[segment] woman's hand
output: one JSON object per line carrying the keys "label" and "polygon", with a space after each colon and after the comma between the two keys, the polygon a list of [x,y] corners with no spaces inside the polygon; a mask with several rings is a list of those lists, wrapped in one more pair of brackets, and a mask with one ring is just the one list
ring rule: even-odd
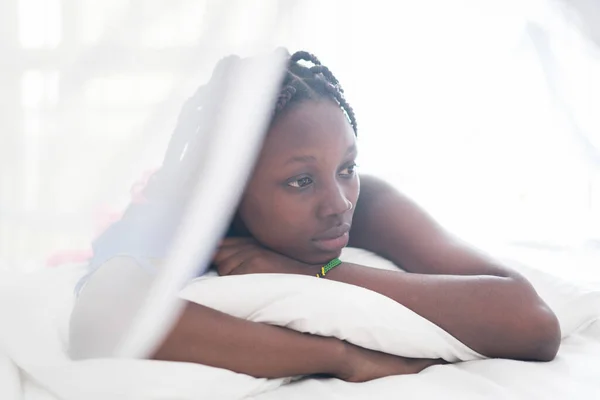
{"label": "woman's hand", "polygon": [[253,238],[224,238],[213,259],[213,264],[216,265],[219,275],[223,276],[230,275],[236,275],[261,273],[312,274],[313,269],[317,273],[316,267],[302,263],[267,249],[262,246]]}
{"label": "woman's hand", "polygon": [[363,382],[388,376],[396,375],[415,374],[430,366],[447,363],[443,360],[437,359],[415,359],[396,356],[359,347],[345,342],[344,356],[342,358],[343,362],[339,372],[334,375],[338,378],[349,382]]}

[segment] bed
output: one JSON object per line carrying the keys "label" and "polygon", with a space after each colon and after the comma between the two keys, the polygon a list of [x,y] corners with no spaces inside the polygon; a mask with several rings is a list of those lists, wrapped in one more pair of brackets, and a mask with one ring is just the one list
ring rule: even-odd
{"label": "bed", "polygon": [[[32,274],[0,273],[0,315],[2,322],[0,333],[0,400],[89,399],[246,399],[262,400],[285,399],[392,399],[404,396],[423,399],[452,398],[600,399],[600,305],[600,285],[572,284],[529,267],[520,267],[532,281],[542,296],[556,307],[564,334],[558,357],[550,363],[521,362],[497,359],[484,359],[441,330],[432,331],[429,340],[409,329],[403,333],[406,340],[393,342],[399,353],[412,350],[442,352],[445,357],[469,360],[453,364],[431,367],[416,375],[391,377],[360,384],[347,383],[336,379],[301,378],[272,380],[258,379],[224,370],[194,364],[142,360],[108,359],[73,361],[68,358],[68,322],[73,300],[73,286],[86,271],[80,266],[68,266]],[[194,291],[192,284],[182,292],[182,297],[219,308],[232,307],[233,313],[246,313],[262,321],[284,325],[303,331],[347,335],[346,339],[377,349],[371,342],[386,341],[382,328],[363,330],[354,317],[342,330],[308,324],[302,310],[298,310],[295,321],[283,320],[290,314],[277,311],[277,304],[286,311],[297,298],[270,291],[273,298],[260,298],[263,308],[258,313],[250,308],[240,311],[234,301],[224,305],[215,299],[226,279],[202,279],[194,284],[203,289]],[[371,254],[350,251],[348,256],[355,262],[372,262],[383,268],[394,267],[375,260]],[[417,327],[419,317],[402,310]],[[317,314],[313,319],[326,318]],[[313,290],[311,297],[318,297]],[[258,279],[248,275],[246,279]],[[429,329],[422,325],[417,329]]]}
{"label": "bed", "polygon": [[255,400],[293,399],[342,399],[347,400],[370,399],[394,399],[403,397],[425,399],[438,399],[442,398],[459,399],[483,398],[490,399],[600,399],[600,380],[598,376],[600,369],[600,322],[596,322],[564,340],[557,358],[551,363],[530,363],[507,360],[481,360],[449,365],[431,367],[419,374],[386,378],[368,383],[353,384],[333,379],[303,380],[285,385],[275,390],[253,397]]}

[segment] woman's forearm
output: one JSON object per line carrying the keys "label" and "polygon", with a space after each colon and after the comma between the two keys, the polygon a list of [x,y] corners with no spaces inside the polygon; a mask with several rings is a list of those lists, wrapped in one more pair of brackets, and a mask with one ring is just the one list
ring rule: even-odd
{"label": "woman's forearm", "polygon": [[194,303],[188,303],[173,329],[152,357],[156,359],[175,361],[193,362],[227,369],[257,377],[275,378],[300,375],[319,374],[337,375],[341,368],[344,343],[336,339],[304,334],[284,328],[242,320]]}
{"label": "woman's forearm", "polygon": [[557,318],[523,277],[485,254],[478,251],[449,233],[413,201],[384,181],[374,177],[363,176],[361,180],[361,192],[354,216],[349,245],[371,251],[403,267],[408,274],[380,271],[348,265],[331,272],[330,278],[365,287],[387,295],[437,324],[474,349],[488,356],[524,359],[549,360],[555,356],[560,343],[560,328]]}
{"label": "woman's forearm", "polygon": [[[257,377],[273,378],[303,375],[321,374],[332,375],[348,381],[360,382],[392,375],[416,373],[429,366],[442,363],[442,360],[413,360],[364,349],[338,339],[306,334],[280,327],[245,320],[193,303],[186,303],[178,319],[158,348],[151,356],[157,359],[197,363],[228,369]],[[91,276],[76,302],[70,320],[70,356],[75,359],[110,357],[121,339],[123,331],[127,329],[151,286],[153,278],[142,269],[133,258],[125,257],[115,257],[107,262]]]}
{"label": "woman's forearm", "polygon": [[352,264],[344,263],[327,274],[326,278],[363,287],[380,293],[404,305],[425,318],[433,322],[473,349],[489,357],[497,357],[521,359],[550,360],[555,356],[561,336],[554,335],[557,322],[556,317],[539,299],[532,288],[523,288],[524,282],[516,282],[511,278],[492,276],[461,276],[416,274],[382,270]]}
{"label": "woman's forearm", "polygon": [[362,348],[337,339],[301,333],[284,328],[240,319],[194,303],[188,303],[178,321],[170,333],[152,357],[156,359],[175,361],[193,362],[223,368],[257,377],[272,378],[317,374],[333,376],[351,382],[362,382],[387,376],[417,373],[430,366],[444,364],[442,359],[411,359],[387,354]]}

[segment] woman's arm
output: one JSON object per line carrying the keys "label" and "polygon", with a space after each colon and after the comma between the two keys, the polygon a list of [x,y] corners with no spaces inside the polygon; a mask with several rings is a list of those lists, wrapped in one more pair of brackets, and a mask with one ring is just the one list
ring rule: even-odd
{"label": "woman's arm", "polygon": [[[243,320],[194,303],[186,303],[181,315],[167,336],[152,355],[155,359],[192,362],[228,369],[258,377],[274,378],[300,375],[325,374],[356,382],[369,380],[389,375],[415,373],[431,365],[440,364],[440,360],[410,360],[360,348],[334,338],[328,338],[305,334],[279,327]],[[71,318],[71,353],[73,358],[108,357],[117,340],[128,325],[128,319],[139,303],[131,300],[151,284],[151,277],[142,270],[133,259],[126,257],[116,257],[107,262],[94,274],[81,293]]]}
{"label": "woman's arm", "polygon": [[243,320],[194,303],[188,303],[182,315],[170,333],[154,354],[152,358],[163,360],[194,362],[227,369],[257,377],[274,378],[303,375],[324,374],[352,382],[361,382],[391,375],[416,373],[429,366],[444,363],[440,360],[422,359],[409,359],[364,349],[336,339],[301,333],[280,327]]}
{"label": "woman's arm", "polygon": [[494,357],[545,361],[553,359],[557,351],[560,337],[554,315],[541,301],[532,289],[510,278],[487,275],[460,276],[456,275],[429,275],[383,270],[347,263],[343,263],[328,273],[326,278],[359,286],[381,293],[404,305],[442,328],[473,349],[489,357]]}
{"label": "woman's arm", "polygon": [[334,279],[363,286],[387,295],[434,322],[479,352],[492,357],[506,357],[522,359],[549,360],[554,358],[560,344],[560,327],[554,314],[540,298],[527,280],[514,271],[477,252],[445,231],[419,207],[384,181],[371,177],[363,177],[360,197],[355,212],[350,245],[372,251],[394,262],[413,274],[397,274],[351,266],[339,267],[328,275]]}
{"label": "woman's arm", "polygon": [[[327,274],[327,278],[376,291],[406,306],[427,319],[435,323],[475,350],[489,357],[494,357],[544,361],[551,360],[556,354],[560,340],[560,330],[555,316],[537,295],[529,283],[521,277],[501,276],[486,273],[462,275],[422,274],[383,270],[347,263],[343,263]],[[273,252],[260,246],[253,238],[229,238],[224,240],[214,259],[220,275],[231,275],[257,273],[288,273],[315,276],[321,265],[308,265]]]}
{"label": "woman's arm", "polygon": [[[326,276],[331,279],[367,288],[388,296],[438,325],[475,350],[487,356],[531,360],[552,360],[556,354],[560,341],[560,328],[555,315],[539,297],[529,282],[517,273],[476,252],[448,234],[417,206],[384,182],[368,177],[363,180],[362,192],[358,202],[351,234],[351,245],[375,252],[398,264],[411,273],[384,271],[343,262]],[[306,265],[263,248],[251,238],[229,238],[224,240],[214,259],[221,275],[269,272],[315,275],[320,267]]]}

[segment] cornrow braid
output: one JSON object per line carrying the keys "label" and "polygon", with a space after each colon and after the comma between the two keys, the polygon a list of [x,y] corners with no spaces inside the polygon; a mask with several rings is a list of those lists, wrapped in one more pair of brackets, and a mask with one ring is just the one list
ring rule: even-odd
{"label": "cornrow braid", "polygon": [[[311,99],[328,98],[336,102],[346,115],[356,135],[357,133],[357,124],[354,111],[345,98],[343,90],[338,80],[328,68],[314,55],[305,51],[299,51],[289,56],[286,70],[274,108],[273,119],[293,103]],[[186,101],[181,111],[160,171],[152,177],[144,192],[149,195],[163,184],[159,181],[172,180],[173,174],[180,175],[180,170],[188,168],[183,165],[192,161],[183,159],[184,154],[195,154],[199,136],[198,131],[202,131],[203,117],[207,112],[207,98],[215,95],[211,90],[214,82],[222,79],[230,68],[237,62],[244,62],[238,56],[230,56],[220,60],[213,72],[211,79],[206,85],[202,86]],[[312,66],[303,66],[300,61],[312,64]]]}
{"label": "cornrow braid", "polygon": [[278,112],[282,110],[296,93],[296,89],[294,86],[290,86],[288,85],[283,88],[279,93],[276,105],[276,112]]}
{"label": "cornrow braid", "polygon": [[290,64],[294,64],[301,60],[311,62],[315,65],[321,65],[320,61],[316,56],[311,53],[304,51],[298,51],[296,52],[290,56]]}
{"label": "cornrow braid", "polygon": [[310,71],[314,73],[315,74],[321,74],[329,81],[335,85],[338,86],[340,91],[343,92],[343,88],[342,90],[340,86],[339,88],[339,82],[335,76],[333,74],[326,66],[318,65],[310,68]]}
{"label": "cornrow braid", "polygon": [[[276,103],[274,114],[274,118],[293,103],[311,99],[329,98],[337,103],[346,115],[356,135],[357,133],[357,124],[354,111],[345,98],[344,91],[339,82],[330,69],[321,64],[320,60],[312,54],[305,51],[298,51],[290,56],[287,68]],[[311,66],[305,66],[299,63],[301,61],[314,64]]]}

